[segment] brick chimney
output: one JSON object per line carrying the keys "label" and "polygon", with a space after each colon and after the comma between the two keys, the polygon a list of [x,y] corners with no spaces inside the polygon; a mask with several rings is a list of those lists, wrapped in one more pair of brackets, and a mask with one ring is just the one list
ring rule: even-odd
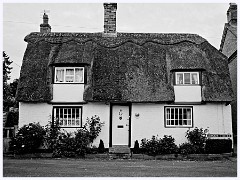
{"label": "brick chimney", "polygon": [[43,18],[43,22],[44,23],[40,24],[40,33],[47,33],[51,32],[51,27],[48,23],[48,16],[44,11]]}
{"label": "brick chimney", "polygon": [[237,4],[235,3],[230,3],[230,6],[227,12],[227,20],[230,25],[237,25]]}
{"label": "brick chimney", "polygon": [[117,3],[104,3],[104,31],[103,35],[106,37],[115,37],[117,36],[116,27],[116,15],[117,7]]}

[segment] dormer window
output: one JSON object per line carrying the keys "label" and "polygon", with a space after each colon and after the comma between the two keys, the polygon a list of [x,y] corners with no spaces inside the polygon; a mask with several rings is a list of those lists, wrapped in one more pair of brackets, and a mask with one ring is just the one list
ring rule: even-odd
{"label": "dormer window", "polygon": [[176,72],[175,75],[176,85],[197,85],[201,84],[199,82],[199,72]]}
{"label": "dormer window", "polygon": [[55,83],[84,83],[84,67],[56,67],[55,70]]}

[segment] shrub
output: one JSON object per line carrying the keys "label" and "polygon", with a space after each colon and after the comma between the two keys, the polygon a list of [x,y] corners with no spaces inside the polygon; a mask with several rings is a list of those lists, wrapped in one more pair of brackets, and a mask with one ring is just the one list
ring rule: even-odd
{"label": "shrub", "polygon": [[44,137],[45,133],[46,133],[44,128],[38,123],[30,123],[27,125],[25,125],[19,129],[18,133],[16,135],[12,140],[10,144],[11,149],[17,154],[32,153],[43,144]]}
{"label": "shrub", "polygon": [[230,139],[208,139],[207,138],[206,143],[205,149],[206,153],[211,154],[215,154],[228,153],[232,152],[232,140]]}
{"label": "shrub", "polygon": [[55,145],[56,144],[58,143],[58,139],[61,134],[62,136],[62,134],[60,130],[59,122],[58,121],[54,121],[54,124],[51,119],[48,124],[45,127],[46,134],[44,138],[44,144],[46,149],[48,149],[53,150]]}
{"label": "shrub", "polygon": [[152,139],[148,140],[146,139],[142,139],[141,143],[141,147],[144,153],[147,153],[148,155],[152,155],[154,156],[162,154],[167,154],[176,153],[177,151],[177,147],[175,143],[174,144],[175,139],[170,136],[164,135],[163,139],[159,138],[159,140],[156,136],[152,136]]}
{"label": "shrub", "polygon": [[98,152],[98,148],[95,146],[91,146],[93,147],[88,147],[86,150],[86,154],[97,154]]}
{"label": "shrub", "polygon": [[156,136],[152,136],[152,139],[148,140],[146,138],[142,139],[141,146],[141,147],[143,150],[143,152],[149,155],[151,155],[155,156],[159,154],[160,154],[161,150],[160,152],[160,141]]}
{"label": "shrub", "polygon": [[87,120],[84,126],[85,129],[89,132],[88,136],[89,136],[91,144],[95,139],[96,139],[101,131],[101,129],[104,124],[105,123],[100,122],[100,117],[96,115],[94,116],[92,116],[91,119],[87,118]]}
{"label": "shrub", "polygon": [[76,146],[75,139],[72,135],[72,134],[65,131],[66,132],[61,132],[57,138],[55,144],[53,146],[53,157],[63,157],[61,156],[68,157],[75,157],[76,155]]}
{"label": "shrub", "polygon": [[164,154],[172,154],[177,152],[178,151],[178,147],[177,146],[174,142],[175,142],[175,139],[171,136],[164,135],[163,139],[161,139],[161,153]]}
{"label": "shrub", "polygon": [[88,146],[91,142],[89,134],[89,133],[90,132],[85,129],[79,129],[75,134],[76,150],[76,154],[80,156],[85,156],[85,155],[87,152]]}
{"label": "shrub", "polygon": [[179,148],[179,153],[184,155],[191,154],[195,154],[196,152],[197,147],[193,145],[190,143],[184,143],[180,145]]}
{"label": "shrub", "polygon": [[97,137],[101,131],[101,128],[104,124],[100,122],[100,118],[96,115],[91,118],[91,119],[87,118],[87,121],[83,128],[79,129],[75,132],[71,134],[66,132],[60,132],[60,130],[59,126],[54,127],[56,128],[50,128],[53,129],[49,131],[48,141],[49,147],[53,147],[53,156],[56,157],[63,157],[61,156],[70,157],[81,156],[85,156],[86,153],[97,153],[98,148],[89,148],[89,146]]}
{"label": "shrub", "polygon": [[195,153],[204,153],[204,148],[206,140],[207,139],[206,134],[208,131],[207,129],[203,130],[203,128],[198,129],[200,128],[195,127],[192,131],[188,130],[186,133],[186,136],[189,142],[189,143],[193,145],[195,149]]}
{"label": "shrub", "polygon": [[140,153],[139,144],[137,139],[134,144],[134,148],[133,148],[132,152],[136,154]]}
{"label": "shrub", "polygon": [[105,152],[104,141],[103,143],[102,139],[100,139],[99,147],[98,148],[98,152],[100,153],[104,153]]}

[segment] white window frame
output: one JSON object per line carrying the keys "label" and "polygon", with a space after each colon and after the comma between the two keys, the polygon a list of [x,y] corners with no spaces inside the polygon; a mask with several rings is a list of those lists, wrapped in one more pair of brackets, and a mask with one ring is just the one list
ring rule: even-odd
{"label": "white window frame", "polygon": [[[82,127],[82,106],[54,106],[53,109],[53,118],[54,122],[58,121],[60,129],[61,128],[78,128]],[[71,113],[69,115],[69,109]],[[73,108],[75,110],[73,111]],[[78,111],[78,115],[77,113]]]}
{"label": "white window frame", "polygon": [[[199,76],[199,72],[194,72],[196,71],[192,72],[186,72],[188,71],[184,72],[176,72],[175,75],[175,84],[178,85],[200,85],[200,83],[199,78],[200,80]],[[184,77],[186,73],[190,74],[190,84],[186,84],[185,82],[185,78]],[[193,84],[192,81],[192,74],[197,74],[197,81],[198,83],[197,84]],[[183,83],[181,84],[179,84],[177,80],[179,80],[177,78],[178,74],[182,74],[183,78]]]}
{"label": "white window frame", "polygon": [[[77,83],[81,84],[84,83],[84,67],[55,67],[55,70],[54,83],[60,84],[65,83],[71,84],[72,83],[78,84]],[[66,82],[66,76],[70,76],[68,75],[66,75],[66,70],[69,69],[74,69],[74,75],[71,76],[75,76],[72,78],[74,79],[73,82]],[[57,70],[60,70],[58,69],[63,69],[64,71],[64,73],[63,82],[57,82],[56,80],[57,74]],[[76,76],[75,75],[76,69],[82,69],[82,77],[83,77],[81,82],[74,82],[76,81],[75,78]]]}
{"label": "white window frame", "polygon": [[[165,112],[165,126],[166,128],[170,127],[174,127],[185,128],[193,127],[193,107],[191,106],[168,106],[164,108]],[[186,114],[188,109],[189,111],[190,109],[190,118],[186,117],[185,119],[184,116],[184,109],[186,110]],[[178,114],[176,119],[176,113],[175,115],[176,110],[174,109],[179,109],[178,110],[177,110]],[[182,112],[181,116],[183,117],[180,117],[179,108]],[[171,113],[173,109],[173,119]],[[168,111],[169,108],[169,113]],[[185,115],[187,116],[187,114]],[[180,122],[181,120],[181,124]]]}

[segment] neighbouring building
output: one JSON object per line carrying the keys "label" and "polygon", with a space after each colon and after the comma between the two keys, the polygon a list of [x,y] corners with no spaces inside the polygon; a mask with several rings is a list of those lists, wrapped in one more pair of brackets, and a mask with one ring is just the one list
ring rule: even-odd
{"label": "neighbouring building", "polygon": [[25,40],[28,44],[23,59],[17,96],[19,102],[20,118],[19,123],[20,127],[30,122],[38,122],[42,125],[47,124],[49,120],[58,120],[62,128],[72,131],[82,127],[87,118],[96,115],[105,123],[99,136],[94,142],[97,146],[101,138],[107,148],[116,145],[124,145],[132,148],[136,140],[140,141],[144,138],[151,138],[153,134],[159,136],[172,135],[179,144],[187,141],[185,134],[187,130],[196,127],[208,129],[211,138],[232,138],[232,122],[231,112],[232,90],[227,58],[206,40],[198,35],[194,34],[131,33],[120,33],[116,31],[116,17],[117,3],[104,3],[104,32],[92,33],[65,33],[51,32],[51,28],[48,22],[48,16],[44,14],[44,19],[39,32],[33,32],[26,36]]}
{"label": "neighbouring building", "polygon": [[220,52],[227,56],[228,60],[228,65],[230,73],[230,76],[232,84],[234,94],[234,98],[232,102],[231,101],[232,111],[232,122],[234,139],[234,143],[237,143],[237,4],[233,3],[230,3],[230,6],[227,12],[227,23],[225,23],[220,48]]}

